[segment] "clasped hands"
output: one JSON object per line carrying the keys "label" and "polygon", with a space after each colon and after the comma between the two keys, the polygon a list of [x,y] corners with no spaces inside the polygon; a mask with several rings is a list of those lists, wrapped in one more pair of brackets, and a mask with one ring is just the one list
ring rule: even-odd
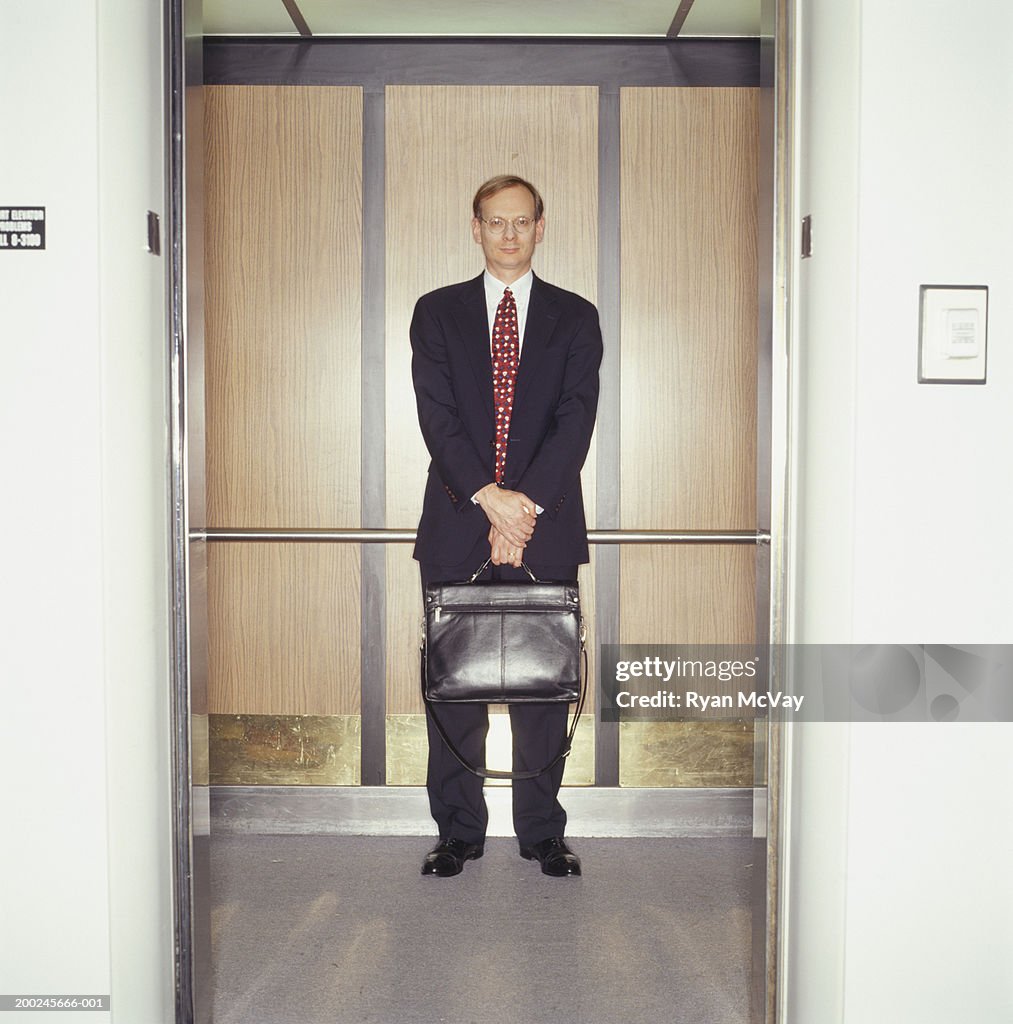
{"label": "clasped hands", "polygon": [[491,482],[474,496],[490,521],[489,541],[491,548],[491,559],[494,565],[509,564],[519,568],[522,564],[524,548],[533,534],[536,523],[535,502],[522,492],[501,488]]}

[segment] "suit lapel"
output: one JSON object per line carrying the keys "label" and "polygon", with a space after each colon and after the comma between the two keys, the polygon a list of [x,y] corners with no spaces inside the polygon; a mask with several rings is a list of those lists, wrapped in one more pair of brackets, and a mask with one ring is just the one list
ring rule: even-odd
{"label": "suit lapel", "polygon": [[453,315],[459,326],[483,406],[492,425],[494,421],[492,389],[492,372],[491,349],[483,276],[479,276],[468,283],[454,309]]}
{"label": "suit lapel", "polygon": [[514,409],[521,405],[527,389],[535,378],[539,364],[558,321],[559,313],[544,284],[535,275],[532,285],[515,390]]}

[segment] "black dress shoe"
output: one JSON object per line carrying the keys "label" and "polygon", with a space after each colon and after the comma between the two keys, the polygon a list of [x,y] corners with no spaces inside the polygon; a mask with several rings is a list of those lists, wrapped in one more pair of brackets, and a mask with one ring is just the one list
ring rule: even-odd
{"label": "black dress shoe", "polygon": [[579,858],[570,850],[562,837],[558,836],[546,839],[529,847],[521,846],[520,853],[523,858],[530,860],[536,859],[540,862],[543,873],[554,877],[581,876],[581,867]]}
{"label": "black dress shoe", "polygon": [[461,873],[465,861],[483,857],[484,845],[467,843],[457,838],[441,839],[431,852],[426,855],[421,870],[422,875],[434,875],[442,877],[449,877]]}

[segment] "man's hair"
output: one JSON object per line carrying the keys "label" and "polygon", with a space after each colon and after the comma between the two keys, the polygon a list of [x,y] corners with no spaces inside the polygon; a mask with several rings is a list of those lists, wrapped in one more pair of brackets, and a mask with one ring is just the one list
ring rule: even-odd
{"label": "man's hair", "polygon": [[489,179],[480,186],[473,199],[473,214],[476,219],[481,219],[481,205],[486,200],[506,189],[519,186],[527,189],[533,197],[535,206],[535,221],[541,220],[544,213],[544,204],[541,196],[538,191],[531,183],[520,177],[511,175],[498,175]]}

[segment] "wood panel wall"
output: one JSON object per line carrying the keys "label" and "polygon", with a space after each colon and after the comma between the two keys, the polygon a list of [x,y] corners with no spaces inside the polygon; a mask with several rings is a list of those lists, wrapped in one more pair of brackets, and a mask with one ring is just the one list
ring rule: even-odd
{"label": "wood panel wall", "polygon": [[[757,172],[758,91],[754,89],[622,89],[621,192],[622,297],[621,302],[621,522],[625,529],[756,529]],[[621,637],[623,642],[712,643],[752,642],[755,632],[755,548],[625,548],[621,557]]]}
{"label": "wood panel wall", "polygon": [[[208,525],[230,527],[351,527],[359,525],[362,99],[359,87],[221,87],[205,89],[205,287],[206,481]],[[359,551],[353,546],[212,545],[208,549],[209,709],[212,713],[351,714],[359,708]]]}
{"label": "wood panel wall", "polygon": [[361,239],[361,89],[326,87],[222,87],[206,89],[206,399],[208,524],[212,526],[359,526]]}
{"label": "wood panel wall", "polygon": [[[420,435],[410,374],[409,322],[417,297],[435,288],[476,276],[484,267],[482,252],[471,236],[471,201],[480,183],[498,173],[515,173],[535,183],[546,201],[546,233],[533,261],[536,273],[595,302],[597,275],[597,89],[589,87],[388,87],[386,90],[386,152],[387,522],[391,525],[417,525],[429,459]],[[417,681],[417,643],[421,604],[418,568],[407,548],[389,548],[387,562],[387,665],[388,713],[422,713]],[[594,447],[582,476],[589,521],[594,522]],[[584,572],[581,582],[589,614],[593,614],[592,575]]]}
{"label": "wood panel wall", "polygon": [[[213,526],[355,526],[359,524],[362,99],[359,88],[209,87],[206,100],[207,522]],[[622,93],[621,507],[623,528],[755,529],[756,345],[756,90],[737,89],[625,89]],[[388,87],[386,91],[386,522],[391,528],[416,526],[429,459],[417,428],[407,327],[419,294],[480,273],[483,259],[470,234],[471,198],[479,182],[496,173],[515,172],[536,182],[547,199],[547,234],[535,257],[536,273],[595,301],[598,270],[598,96],[592,87]],[[208,545],[209,709],[212,713],[355,715],[359,708],[359,553],[354,545]],[[621,639],[625,642],[751,642],[754,634],[754,547],[626,547],[621,554]],[[390,715],[421,714],[417,689],[418,571],[406,544],[387,548],[387,710]],[[583,475],[589,523],[594,524],[594,445]],[[589,617],[593,617],[593,571],[580,577]]]}
{"label": "wood panel wall", "polygon": [[208,616],[210,677],[209,712],[213,714],[302,715],[356,715],[360,708],[360,668],[359,547],[355,545],[296,543],[217,543],[209,545]]}

